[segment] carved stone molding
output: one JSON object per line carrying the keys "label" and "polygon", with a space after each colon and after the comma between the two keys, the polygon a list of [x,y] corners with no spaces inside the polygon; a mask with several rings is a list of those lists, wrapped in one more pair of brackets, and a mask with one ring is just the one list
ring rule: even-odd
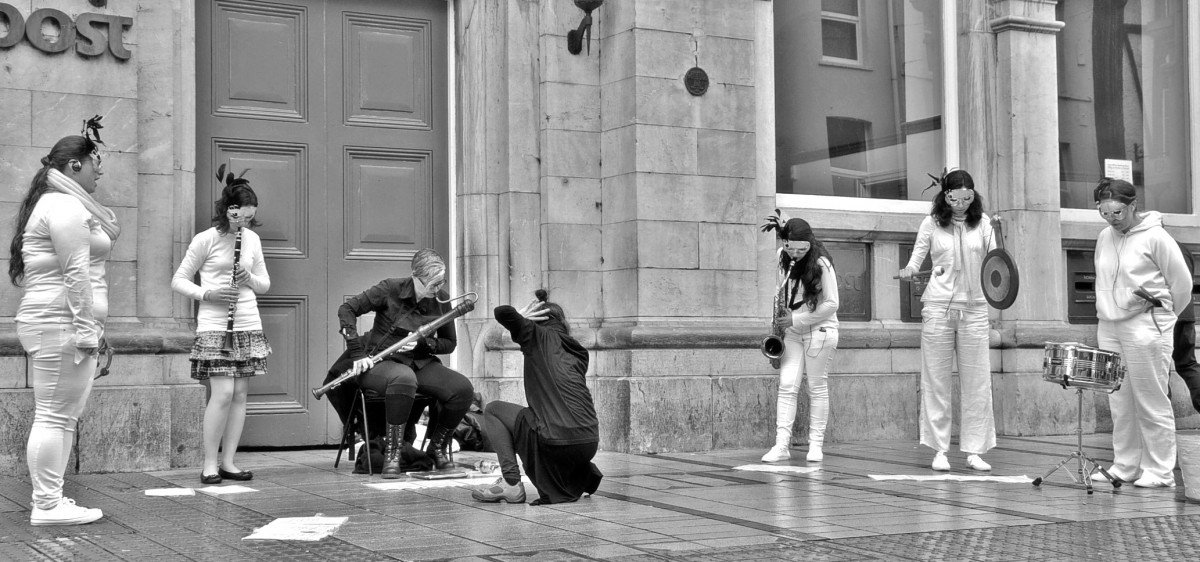
{"label": "carved stone molding", "polygon": [[1000,33],[1008,31],[1022,31],[1030,33],[1036,33],[1057,34],[1065,25],[1062,21],[1044,20],[1023,16],[1006,15],[989,21],[989,27],[993,33]]}

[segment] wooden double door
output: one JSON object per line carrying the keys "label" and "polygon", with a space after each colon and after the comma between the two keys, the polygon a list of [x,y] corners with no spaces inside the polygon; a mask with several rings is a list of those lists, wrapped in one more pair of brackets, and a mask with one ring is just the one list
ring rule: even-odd
{"label": "wooden double door", "polygon": [[[335,442],[339,422],[327,401],[314,399],[309,389],[320,384],[330,364],[344,348],[337,331],[336,309],[344,300],[384,278],[409,275],[411,254],[427,246],[446,254],[448,242],[447,8],[445,0],[199,0],[196,4],[197,95],[196,230],[208,229],[221,188],[214,171],[224,162],[236,173],[244,170],[259,198],[258,228],[273,286],[258,299],[265,332],[273,348],[268,376],[252,378],[243,445],[294,446]],[[363,317],[359,328],[369,328],[369,318]]]}

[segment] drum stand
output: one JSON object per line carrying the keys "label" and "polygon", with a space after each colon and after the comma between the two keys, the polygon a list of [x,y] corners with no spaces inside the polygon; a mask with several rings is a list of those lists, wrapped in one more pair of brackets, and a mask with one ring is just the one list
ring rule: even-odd
{"label": "drum stand", "polygon": [[[1033,486],[1038,487],[1047,478],[1055,472],[1061,469],[1069,475],[1075,484],[1084,484],[1088,495],[1093,494],[1094,490],[1091,481],[1091,475],[1097,471],[1104,475],[1116,489],[1121,487],[1121,480],[1114,477],[1110,474],[1095,460],[1084,453],[1082,439],[1082,402],[1083,388],[1076,387],[1077,401],[1077,425],[1076,429],[1077,441],[1077,449],[1044,475],[1033,480]],[[1077,473],[1064,467],[1073,459],[1078,459]],[[1085,472],[1085,463],[1089,468]]]}

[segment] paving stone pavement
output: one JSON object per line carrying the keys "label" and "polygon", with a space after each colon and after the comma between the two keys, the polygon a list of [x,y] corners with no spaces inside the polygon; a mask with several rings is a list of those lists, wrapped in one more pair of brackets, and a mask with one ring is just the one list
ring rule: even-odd
{"label": "paving stone pavement", "polygon": [[[333,450],[240,452],[239,467],[256,472],[249,485],[255,492],[167,497],[145,496],[145,489],[199,486],[197,469],[69,476],[66,491],[82,505],[103,508],[106,517],[93,524],[68,527],[32,527],[28,524],[29,482],[24,474],[0,477],[0,560],[421,560],[500,561],[825,560],[943,560],[1008,561],[1193,559],[1200,550],[1200,504],[1185,498],[1182,485],[1172,489],[1099,486],[1090,496],[1061,470],[1039,485],[990,481],[877,480],[872,475],[940,476],[928,468],[931,453],[912,442],[828,443],[823,463],[806,463],[800,447],[786,465],[811,472],[781,473],[735,470],[740,465],[758,465],[762,450],[636,455],[601,452],[596,461],[606,475],[599,492],[576,503],[541,506],[476,503],[462,485],[403,490],[378,490],[367,485],[399,482],[352,474],[348,462],[333,470]],[[995,476],[1041,476],[1075,449],[1075,436],[1054,437],[1003,437],[987,456]],[[319,541],[244,540],[246,536],[280,517],[348,517],[333,534]],[[1106,465],[1111,456],[1110,435],[1085,436],[1087,452]],[[950,453],[954,476],[974,476],[961,453]],[[493,455],[463,452],[455,459],[466,465]]]}

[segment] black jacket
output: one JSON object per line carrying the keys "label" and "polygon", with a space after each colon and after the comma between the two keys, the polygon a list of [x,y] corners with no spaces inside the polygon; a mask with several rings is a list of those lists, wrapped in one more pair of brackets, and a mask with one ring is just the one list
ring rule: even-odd
{"label": "black jacket", "polygon": [[511,306],[505,305],[494,308],[494,315],[498,322],[509,331],[514,342],[520,345],[524,358],[524,386],[528,407],[522,414],[530,413],[529,425],[538,433],[542,442],[551,445],[569,445],[598,442],[598,421],[592,397],[585,381],[589,360],[588,351],[568,334],[564,326],[552,319],[539,324],[526,319]]}
{"label": "black jacket", "polygon": [[[351,335],[345,342],[353,360],[364,358],[379,352],[453,309],[452,305],[439,302],[432,297],[416,300],[411,277],[386,279],[343,303],[338,310],[339,323],[343,332]],[[457,342],[454,322],[448,322],[437,329],[433,335],[421,339],[412,351],[394,354],[388,358],[418,369],[433,361],[438,361],[435,355],[449,354],[456,348]],[[370,312],[375,312],[373,327],[364,337],[359,338],[356,333],[357,317]]]}

